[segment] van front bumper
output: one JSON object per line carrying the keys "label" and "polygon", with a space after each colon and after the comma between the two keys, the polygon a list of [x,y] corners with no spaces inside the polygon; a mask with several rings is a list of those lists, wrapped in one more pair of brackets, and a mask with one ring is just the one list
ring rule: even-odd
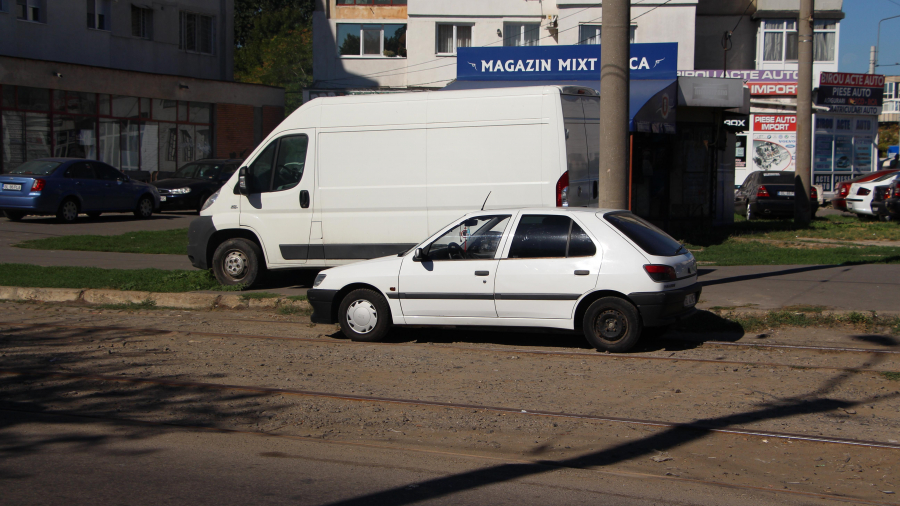
{"label": "van front bumper", "polygon": [[313,309],[313,313],[311,316],[312,323],[332,324],[337,322],[332,313],[333,302],[338,290],[316,289],[311,289],[307,291],[307,298]]}
{"label": "van front bumper", "polygon": [[[699,282],[684,288],[659,292],[642,292],[632,293],[627,296],[637,305],[644,327],[664,326],[693,315],[697,311],[696,304],[699,300],[702,290],[702,286]],[[695,305],[684,307],[685,298],[691,294],[695,294]]]}

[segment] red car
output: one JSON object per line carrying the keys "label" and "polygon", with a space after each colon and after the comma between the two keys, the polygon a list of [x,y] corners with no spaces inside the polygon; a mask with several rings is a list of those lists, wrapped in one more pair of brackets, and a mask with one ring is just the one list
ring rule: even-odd
{"label": "red car", "polygon": [[849,194],[850,186],[855,183],[866,182],[873,180],[884,175],[890,174],[898,171],[898,169],[887,169],[874,172],[845,181],[837,183],[834,190],[834,196],[831,202],[833,209],[843,211],[848,211],[846,203],[846,198]]}

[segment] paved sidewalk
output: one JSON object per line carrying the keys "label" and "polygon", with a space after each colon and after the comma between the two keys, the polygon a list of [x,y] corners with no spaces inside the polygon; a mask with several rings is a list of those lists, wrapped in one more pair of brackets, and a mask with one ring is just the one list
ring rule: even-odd
{"label": "paved sidewalk", "polygon": [[831,266],[815,265],[707,267],[700,266],[700,281],[705,286],[698,307],[705,308],[716,306],[745,306],[760,309],[774,309],[797,304],[819,305],[838,310],[875,311],[900,311],[900,265],[867,264],[850,266]]}

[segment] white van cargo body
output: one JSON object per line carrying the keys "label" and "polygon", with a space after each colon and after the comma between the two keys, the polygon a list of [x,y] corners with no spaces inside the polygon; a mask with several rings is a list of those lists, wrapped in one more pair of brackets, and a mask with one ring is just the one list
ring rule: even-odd
{"label": "white van cargo body", "polygon": [[[317,98],[302,106],[281,123],[249,156],[244,166],[205,205],[200,217],[190,224],[188,254],[195,268],[213,268],[221,283],[251,285],[262,270],[307,267],[325,267],[404,252],[462,214],[482,208],[549,207],[592,204],[597,198],[596,184],[591,187],[589,175],[598,167],[599,96],[594,90],[579,87],[539,86],[531,87]],[[567,192],[570,179],[582,183],[577,192]]]}

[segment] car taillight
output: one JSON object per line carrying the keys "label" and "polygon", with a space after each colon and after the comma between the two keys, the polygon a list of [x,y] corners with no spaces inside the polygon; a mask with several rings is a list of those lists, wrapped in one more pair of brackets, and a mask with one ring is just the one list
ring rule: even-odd
{"label": "car taillight", "polygon": [[871,192],[869,189],[865,188],[859,188],[857,192],[857,195],[860,196],[865,196],[870,194]]}
{"label": "car taillight", "polygon": [[43,179],[35,179],[32,186],[31,191],[34,192],[42,191],[45,186],[45,180]]}
{"label": "car taillight", "polygon": [[672,266],[655,264],[650,264],[642,266],[652,280],[659,282],[669,281],[673,281],[677,279],[675,270]]}
{"label": "car taillight", "polygon": [[884,192],[883,199],[885,200],[890,198],[891,196],[891,192],[890,188],[886,188]]}
{"label": "car taillight", "polygon": [[765,186],[760,186],[757,191],[756,197],[770,197],[770,195]]}
{"label": "car taillight", "polygon": [[838,193],[839,197],[845,197],[848,195],[849,191],[849,186],[843,183],[839,183],[838,189]]}
{"label": "car taillight", "polygon": [[900,197],[900,187],[896,187],[898,188],[894,188],[893,193],[893,197],[898,198],[896,197]]}
{"label": "car taillight", "polygon": [[814,186],[810,188],[810,198],[812,199],[816,199],[818,198],[818,194],[817,190]]}
{"label": "car taillight", "polygon": [[567,195],[569,183],[569,178],[567,170],[559,179],[556,185],[556,207],[567,207],[569,206]]}

